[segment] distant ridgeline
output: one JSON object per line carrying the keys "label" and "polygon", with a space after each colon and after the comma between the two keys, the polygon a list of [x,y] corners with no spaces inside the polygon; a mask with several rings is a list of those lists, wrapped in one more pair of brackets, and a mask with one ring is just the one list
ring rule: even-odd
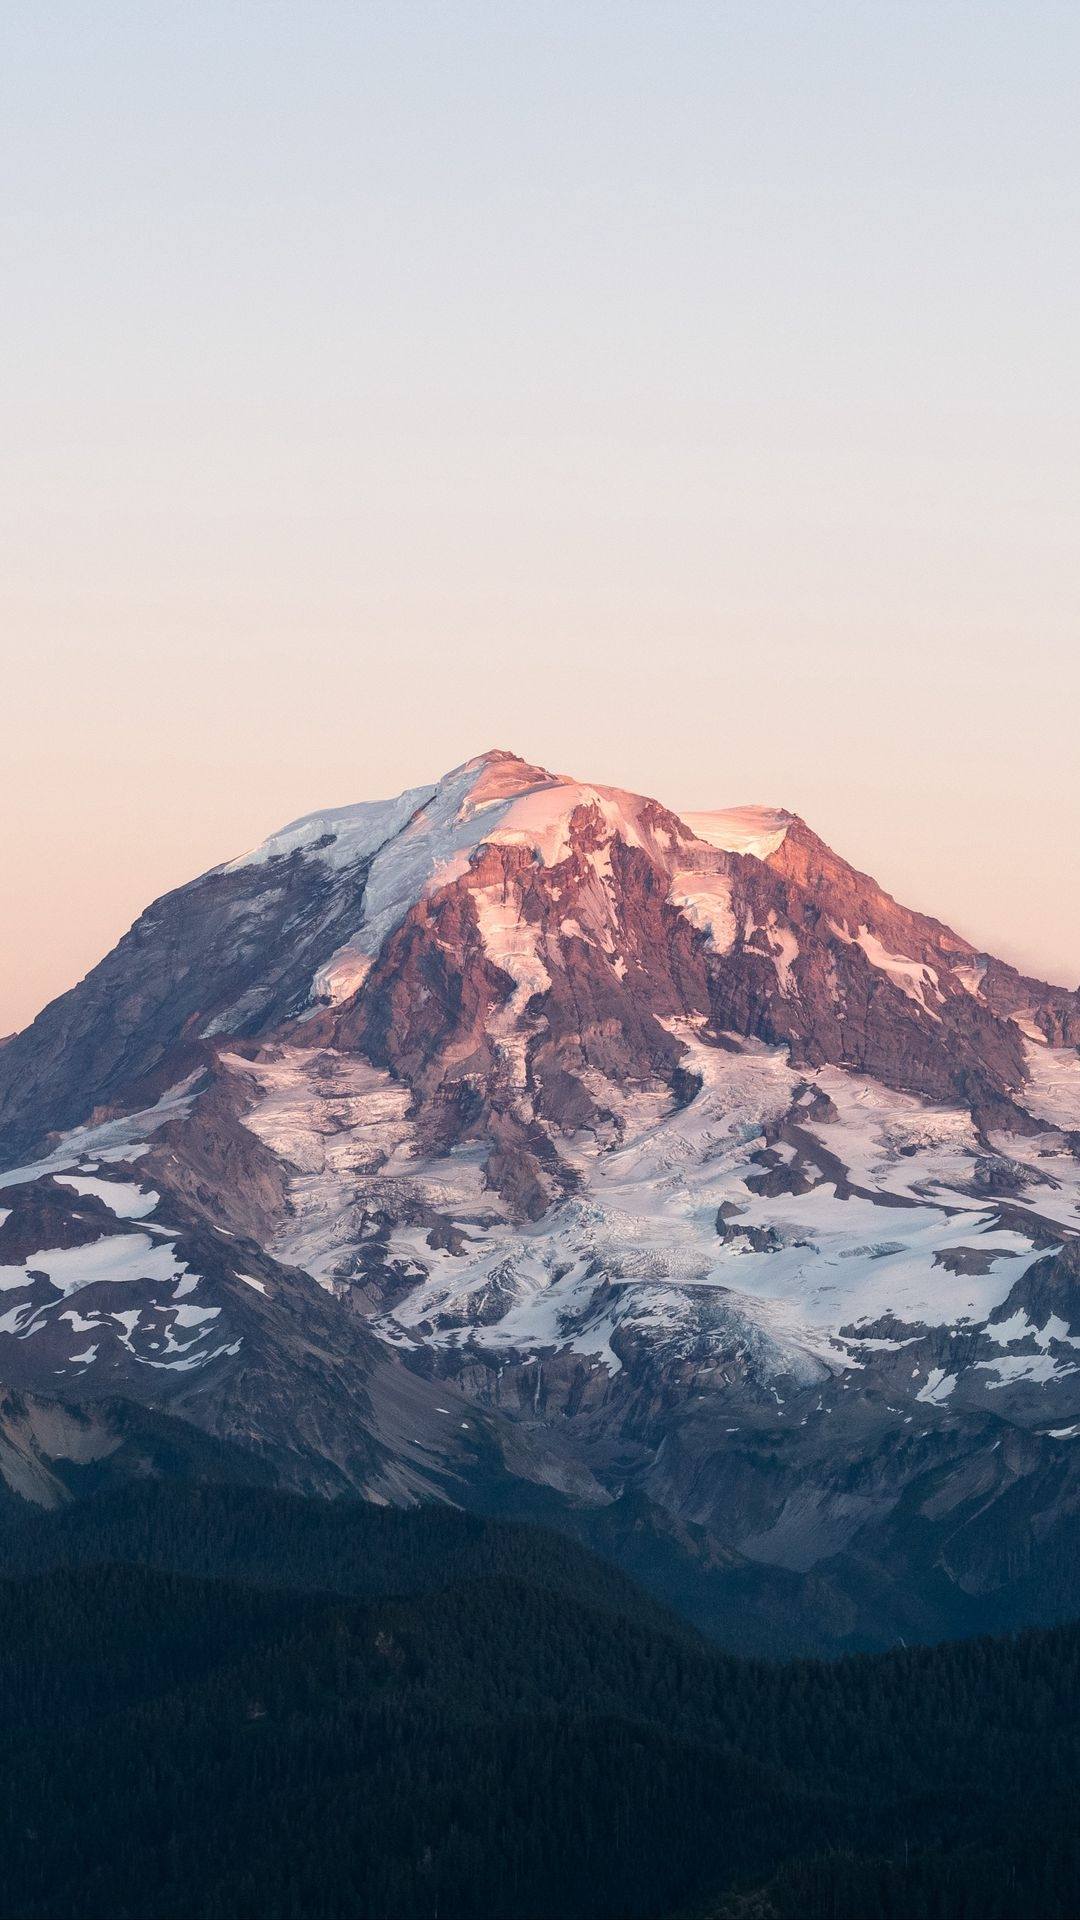
{"label": "distant ridgeline", "polygon": [[795,1920],[920,1920],[1062,1920],[1080,1910],[1079,1627],[822,1663],[748,1663],[715,1652],[610,1566],[563,1537],[436,1508],[406,1510],[314,1502],[267,1490],[144,1483],[42,1515],[11,1502],[1,1513],[0,1684],[2,1691],[0,1913],[24,1920],[301,1920]]}

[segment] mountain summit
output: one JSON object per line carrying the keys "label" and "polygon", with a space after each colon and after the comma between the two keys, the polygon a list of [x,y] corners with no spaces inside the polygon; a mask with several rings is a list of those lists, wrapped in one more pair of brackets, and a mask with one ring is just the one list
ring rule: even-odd
{"label": "mountain summit", "polygon": [[[826,846],[796,814],[759,805],[693,814],[491,751],[396,799],[315,812],[151,906],[103,963],[0,1050],[0,1370],[27,1402],[8,1428],[23,1480],[58,1498],[57,1407],[117,1452],[116,1402],[228,1442],[285,1483],[558,1511],[627,1556],[645,1510],[656,1578],[692,1586],[703,1618],[724,1565],[744,1582],[782,1568],[811,1644],[867,1634],[866,1564],[889,1586],[898,1620],[934,1600],[947,1630],[956,1594],[1009,1581],[1037,1535],[1017,1549],[1018,1483],[1066,1515],[1067,1435],[1080,1419],[1080,1317],[1073,1305],[1080,1195],[1080,994],[1028,978],[893,898]],[[897,1515],[932,1511],[941,1519],[985,1489],[967,1549],[950,1536],[948,1572],[917,1570]]]}

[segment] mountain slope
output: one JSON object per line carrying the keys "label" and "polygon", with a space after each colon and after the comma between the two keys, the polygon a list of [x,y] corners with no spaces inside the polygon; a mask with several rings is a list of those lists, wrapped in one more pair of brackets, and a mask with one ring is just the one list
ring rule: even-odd
{"label": "mountain slope", "polygon": [[678,1915],[857,1920],[898,1914],[1063,1920],[1076,1910],[1080,1865],[1074,1818],[1080,1751],[1073,1701],[1080,1660],[1077,1628],[829,1664],[737,1662],[708,1649],[599,1563],[537,1529],[484,1525],[448,1511],[405,1514],[237,1490],[142,1488],[9,1529],[0,1601],[0,1779],[8,1821],[0,1873],[1,1910],[25,1916],[265,1916],[393,1915],[395,1920],[661,1919]]}
{"label": "mountain slope", "polygon": [[1059,1565],[1075,1501],[1071,1441],[1079,1433],[1080,995],[1025,978],[854,871],[791,812],[759,807],[681,816],[652,799],[555,775],[497,751],[395,801],[317,813],[153,906],[97,970],[0,1051],[0,1377],[20,1392],[83,1404],[118,1394],[198,1425],[296,1486],[544,1512],[640,1564],[632,1530],[644,1523],[660,1579],[694,1588],[705,1619],[719,1589],[764,1582],[777,1632],[785,1605],[808,1644],[863,1644],[891,1631],[947,1631],[1023,1604],[1065,1604]]}

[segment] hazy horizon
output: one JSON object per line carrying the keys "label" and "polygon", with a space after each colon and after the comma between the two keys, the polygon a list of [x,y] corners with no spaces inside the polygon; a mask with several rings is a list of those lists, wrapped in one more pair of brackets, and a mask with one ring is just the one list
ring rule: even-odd
{"label": "hazy horizon", "polygon": [[13,0],[0,21],[8,283],[5,311],[0,805],[0,1035],[18,1027],[96,962],[150,900],[315,808],[420,786],[493,743],[584,778],[651,793],[679,810],[755,802],[786,806],[898,897],[1052,981],[1080,981],[1078,540],[1080,132],[1073,99],[1080,16],[1064,4],[698,4],[488,4],[184,6]]}

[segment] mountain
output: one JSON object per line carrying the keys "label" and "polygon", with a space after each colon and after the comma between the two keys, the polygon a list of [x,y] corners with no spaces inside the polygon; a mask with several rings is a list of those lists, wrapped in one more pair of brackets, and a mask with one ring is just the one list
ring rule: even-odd
{"label": "mountain", "polygon": [[505,752],[490,752],[423,790],[312,815],[152,905],[99,967],[0,1049],[0,1466],[12,1487],[55,1501],[136,1457],[153,1464],[194,1432],[278,1485],[397,1503],[431,1499],[554,1522],[623,1562],[710,1630],[740,1645],[835,1648],[1051,1619],[1080,1603],[1076,1556],[1080,1420],[1080,993],[1031,979],[897,901],[840,859],[792,812],[759,806],[682,816],[652,799],[547,773]]}

